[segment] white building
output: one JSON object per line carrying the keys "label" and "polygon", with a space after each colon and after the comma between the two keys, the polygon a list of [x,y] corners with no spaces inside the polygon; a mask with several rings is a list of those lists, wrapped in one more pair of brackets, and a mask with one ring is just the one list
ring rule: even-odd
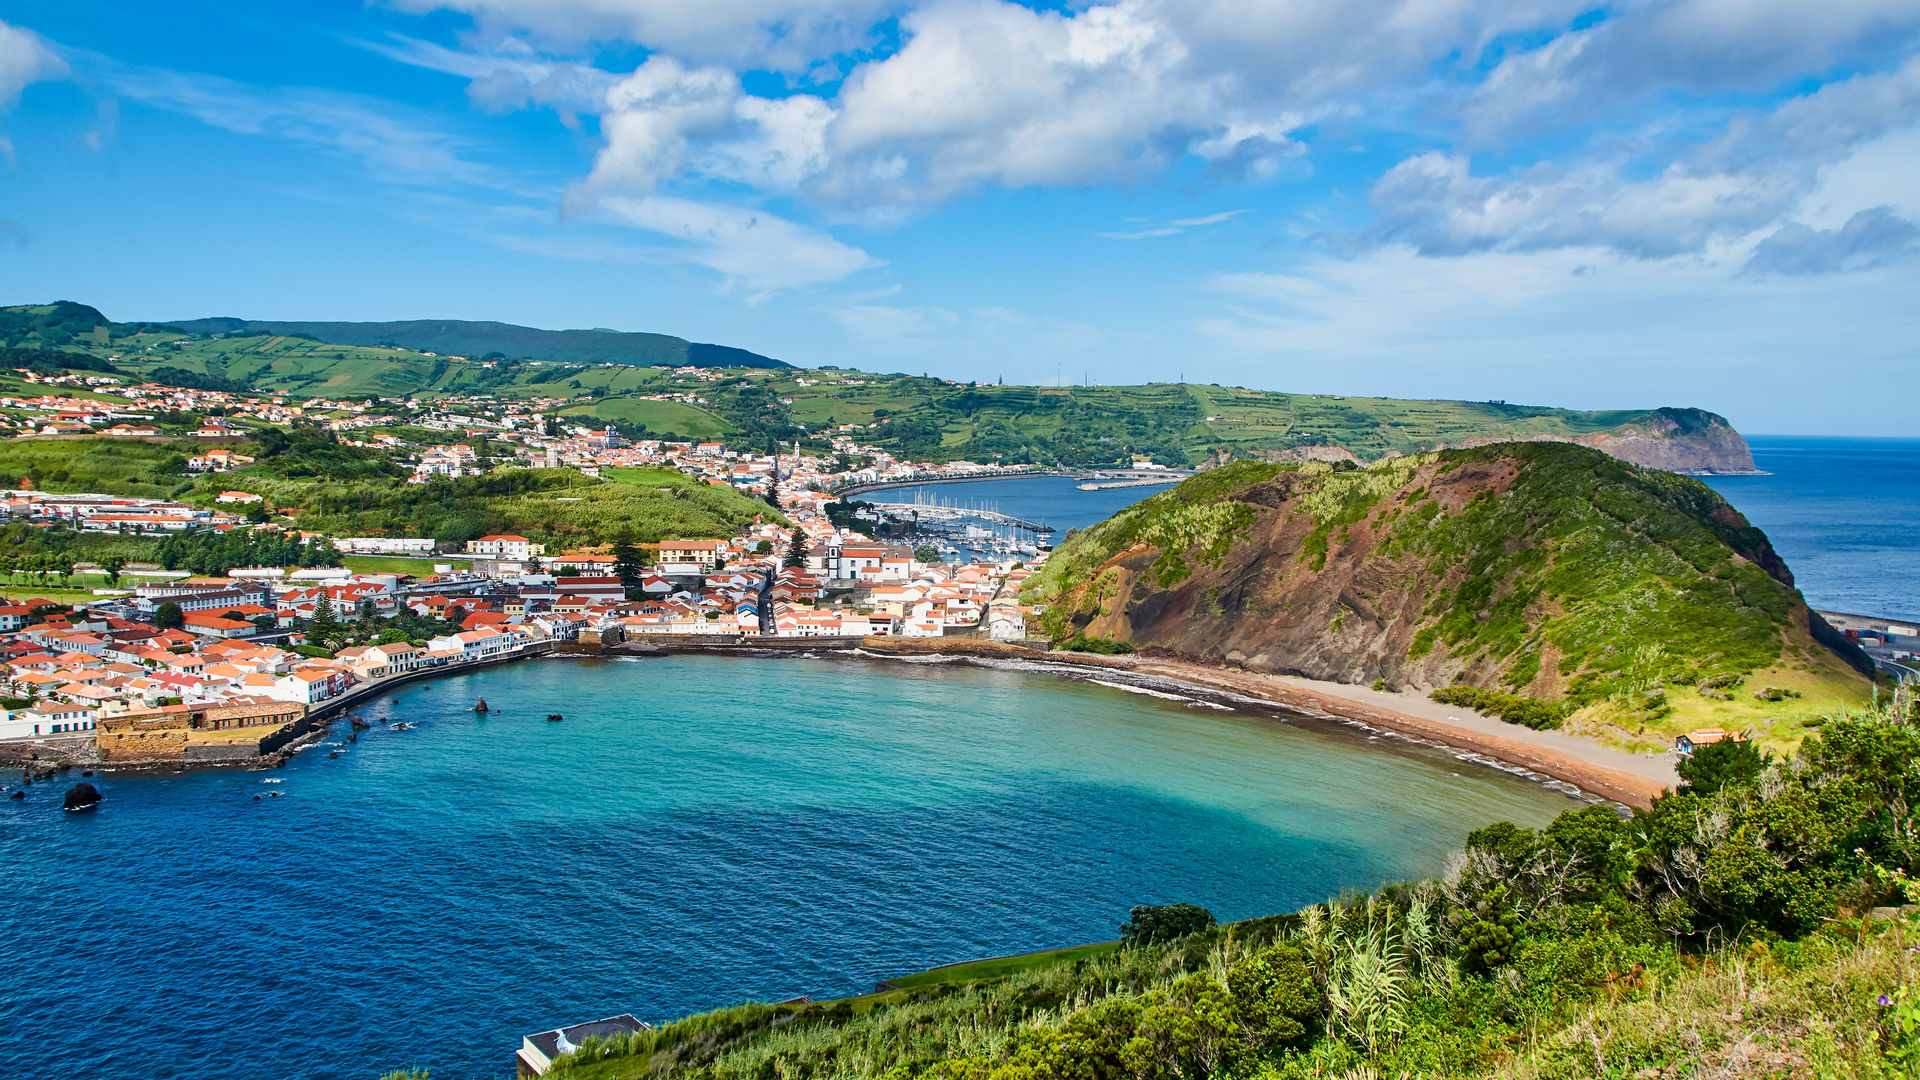
{"label": "white building", "polygon": [[466,549],[468,554],[503,559],[525,560],[544,553],[544,545],[533,543],[526,537],[509,534],[493,534],[467,542]]}

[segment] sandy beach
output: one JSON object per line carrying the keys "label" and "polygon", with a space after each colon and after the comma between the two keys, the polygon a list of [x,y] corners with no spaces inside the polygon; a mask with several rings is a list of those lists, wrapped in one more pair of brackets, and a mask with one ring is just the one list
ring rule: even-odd
{"label": "sandy beach", "polygon": [[1381,692],[1358,686],[1287,676],[1264,675],[1227,667],[1158,656],[1109,656],[1064,652],[1037,653],[1017,646],[974,639],[908,639],[866,638],[861,651],[878,654],[937,654],[1006,659],[1039,660],[1096,669],[1128,671],[1203,691],[1217,691],[1266,701],[1293,711],[1354,721],[1371,727],[1429,741],[1549,776],[1595,796],[1644,809],[1663,791],[1678,786],[1672,755],[1638,755],[1607,747],[1587,738],[1558,731],[1538,731],[1459,707],[1440,704],[1413,692]]}
{"label": "sandy beach", "polygon": [[1671,755],[1636,755],[1608,747],[1583,737],[1557,731],[1539,731],[1409,693],[1378,692],[1364,687],[1286,676],[1269,676],[1175,659],[1115,657],[1111,665],[1204,688],[1218,689],[1265,700],[1292,709],[1358,721],[1374,727],[1443,744],[1554,777],[1589,793],[1643,809],[1662,791],[1679,785]]}

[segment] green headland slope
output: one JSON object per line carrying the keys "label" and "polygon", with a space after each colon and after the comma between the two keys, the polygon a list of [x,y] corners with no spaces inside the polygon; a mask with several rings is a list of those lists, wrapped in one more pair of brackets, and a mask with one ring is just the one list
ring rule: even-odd
{"label": "green headland slope", "polygon": [[1260,671],[1420,689],[1466,687],[1492,692],[1459,703],[1491,707],[1539,727],[1574,719],[1621,743],[1662,743],[1671,732],[1710,723],[1762,727],[1780,743],[1797,741],[1801,720],[1868,696],[1870,663],[1807,608],[1788,570],[1761,532],[1698,480],[1632,465],[1583,447],[1552,443],[1512,443],[1399,457],[1367,467],[1239,463],[1205,473],[1131,507],[1064,542],[1028,590],[1055,637],[1109,640]]}

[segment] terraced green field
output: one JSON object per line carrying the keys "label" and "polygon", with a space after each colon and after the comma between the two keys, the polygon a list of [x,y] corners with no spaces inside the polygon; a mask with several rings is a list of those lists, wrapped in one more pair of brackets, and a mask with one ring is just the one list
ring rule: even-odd
{"label": "terraced green field", "polygon": [[[1349,455],[1363,461],[1477,440],[1629,435],[1731,445],[1735,453],[1695,464],[1658,463],[1671,468],[1752,467],[1737,436],[1721,417],[1692,409],[1587,412],[1493,402],[1423,401],[1299,394],[1187,383],[1061,387],[982,385],[835,369],[731,369],[718,381],[623,363],[560,363],[517,358],[459,358],[377,344],[334,344],[294,335],[247,332],[217,336],[143,324],[113,324],[83,305],[0,308],[0,345],[80,352],[115,364],[124,375],[309,398],[435,398],[465,394],[573,400],[566,413],[620,425],[628,433],[731,439],[754,448],[861,424],[860,436],[904,458],[1098,466],[1146,457],[1171,466],[1206,466],[1228,460]],[[670,391],[693,393],[710,403],[707,407],[646,399]]]}

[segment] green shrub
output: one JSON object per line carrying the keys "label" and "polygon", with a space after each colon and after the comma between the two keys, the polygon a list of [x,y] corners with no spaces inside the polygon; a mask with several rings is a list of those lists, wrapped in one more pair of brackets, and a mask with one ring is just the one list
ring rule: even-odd
{"label": "green shrub", "polygon": [[1563,703],[1554,703],[1520,695],[1470,686],[1455,686],[1433,690],[1429,695],[1435,702],[1454,705],[1497,716],[1506,721],[1541,730],[1559,728],[1573,710]]}
{"label": "green shrub", "polygon": [[1214,916],[1204,908],[1188,903],[1178,903],[1169,905],[1141,905],[1131,909],[1129,922],[1120,927],[1122,944],[1134,946],[1160,944],[1191,936],[1211,928],[1215,925]]}

